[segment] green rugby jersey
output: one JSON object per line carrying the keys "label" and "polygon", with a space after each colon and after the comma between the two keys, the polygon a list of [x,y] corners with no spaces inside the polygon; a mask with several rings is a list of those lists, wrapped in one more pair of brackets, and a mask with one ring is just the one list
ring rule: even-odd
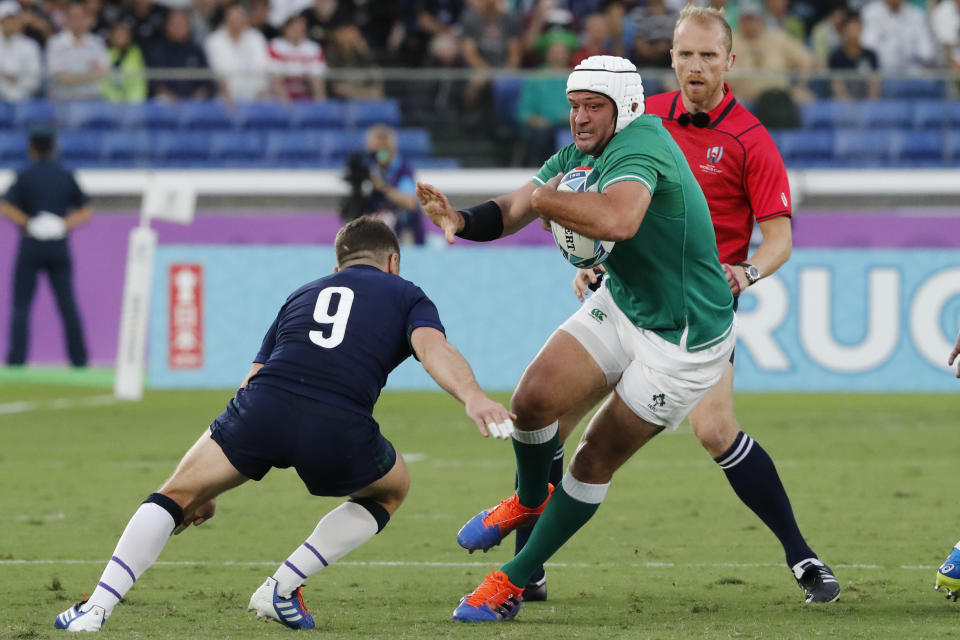
{"label": "green rugby jersey", "polygon": [[574,144],[567,145],[546,161],[532,181],[540,185],[559,173],[563,174],[579,166],[593,166],[587,190],[601,192],[610,185],[625,180],[639,181],[651,192],[652,199],[637,233],[630,240],[618,242],[604,264],[608,272],[608,286],[617,305],[636,326],[656,332],[664,339],[689,351],[698,351],[715,345],[728,335],[733,321],[733,299],[720,263],[713,226],[706,200],[681,151],[656,116],[642,115],[613,137],[597,159],[578,150]]}

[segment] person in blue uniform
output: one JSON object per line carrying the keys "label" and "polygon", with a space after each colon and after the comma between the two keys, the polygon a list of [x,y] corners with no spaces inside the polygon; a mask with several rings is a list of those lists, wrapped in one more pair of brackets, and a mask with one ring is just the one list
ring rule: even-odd
{"label": "person in blue uniform", "polygon": [[407,245],[412,244],[421,245],[425,243],[425,231],[423,225],[423,214],[415,194],[416,186],[413,168],[407,160],[398,153],[397,135],[395,130],[385,125],[375,125],[366,132],[366,149],[372,160],[371,173],[372,191],[370,195],[369,209],[389,222],[403,244]]}
{"label": "person in blue uniform", "polygon": [[38,126],[30,131],[28,149],[30,163],[18,173],[12,185],[0,201],[0,214],[9,219],[22,230],[14,271],[12,315],[10,325],[10,338],[7,360],[8,365],[24,365],[27,356],[29,315],[40,271],[46,271],[63,320],[69,359],[74,367],[84,367],[87,363],[87,352],[80,318],[72,286],[72,262],[67,239],[68,232],[88,221],[92,214],[88,196],[80,188],[73,174],[56,162],[54,133],[51,128]]}
{"label": "person in blue uniform", "polygon": [[483,436],[510,437],[513,415],[481,391],[466,360],[446,339],[436,307],[420,288],[399,277],[400,259],[397,237],[384,222],[367,215],[345,225],[335,238],[336,272],[300,287],[283,304],[238,392],[181,461],[171,478],[145,500],[130,520],[90,598],[67,609],[56,618],[55,628],[76,631],[98,631],[127,591],[159,555],[170,535],[213,517],[216,496],[249,480],[259,480],[272,468],[294,467],[313,496],[349,496],[348,500],[325,515],[311,534],[252,596],[248,609],[298,630],[315,626],[300,596],[302,582],[381,531],[407,494],[410,479],[403,459],[381,432],[371,413],[390,371],[412,354],[441,387],[462,402]]}

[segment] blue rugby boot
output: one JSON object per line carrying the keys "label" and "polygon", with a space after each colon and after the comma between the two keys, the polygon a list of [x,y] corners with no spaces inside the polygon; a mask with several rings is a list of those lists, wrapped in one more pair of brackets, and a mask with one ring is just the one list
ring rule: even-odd
{"label": "blue rugby boot", "polygon": [[952,550],[943,564],[939,567],[936,578],[935,589],[946,593],[946,598],[951,599],[956,602],[960,593],[960,541]]}
{"label": "blue rugby boot", "polygon": [[806,603],[827,603],[837,601],[840,595],[840,585],[831,568],[818,559],[814,558],[808,558],[796,564],[792,569],[799,586],[803,590]]}
{"label": "blue rugby boot", "polygon": [[82,611],[79,609],[88,601],[84,599],[57,616],[55,623],[55,629],[64,630],[71,632],[99,632],[105,621],[105,608],[98,606],[94,606],[88,611]]}
{"label": "blue rugby boot", "polygon": [[485,552],[498,544],[510,533],[519,526],[526,526],[534,524],[547,504],[554,489],[553,485],[549,484],[547,497],[542,504],[535,508],[529,508],[520,504],[516,493],[499,503],[496,507],[482,511],[467,522],[459,531],[457,537],[458,545],[472,552],[479,549]]}
{"label": "blue rugby boot", "polygon": [[300,587],[288,598],[281,597],[277,592],[277,580],[270,576],[252,596],[248,606],[248,611],[255,610],[258,618],[264,617],[278,621],[292,629],[314,629],[314,621],[303,601]]}
{"label": "blue rugby boot", "polygon": [[509,580],[506,574],[501,571],[492,571],[476,590],[464,597],[459,605],[455,610],[452,617],[454,621],[467,622],[498,622],[511,619],[517,614],[522,602],[523,588],[514,586]]}

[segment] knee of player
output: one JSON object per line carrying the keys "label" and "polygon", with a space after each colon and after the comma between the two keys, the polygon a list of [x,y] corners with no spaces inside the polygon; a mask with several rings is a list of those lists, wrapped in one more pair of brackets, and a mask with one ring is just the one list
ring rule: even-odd
{"label": "knee of player", "polygon": [[524,385],[517,389],[512,396],[511,403],[512,410],[517,416],[517,425],[528,428],[541,428],[558,419],[557,402],[549,390],[540,385]]}
{"label": "knee of player", "polygon": [[575,479],[585,483],[596,484],[603,484],[611,481],[613,471],[600,455],[586,446],[581,445],[570,462],[568,471]]}
{"label": "knee of player", "polygon": [[739,427],[733,418],[728,419],[724,416],[715,415],[708,419],[691,422],[694,432],[703,447],[714,456],[719,455],[731,446],[739,431]]}

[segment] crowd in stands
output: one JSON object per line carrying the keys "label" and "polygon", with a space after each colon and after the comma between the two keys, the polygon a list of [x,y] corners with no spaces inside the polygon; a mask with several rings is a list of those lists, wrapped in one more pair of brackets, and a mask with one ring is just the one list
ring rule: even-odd
{"label": "crowd in stands", "polygon": [[[387,67],[435,67],[474,70],[462,99],[467,107],[481,99],[491,70],[548,68],[562,70],[593,54],[624,55],[643,68],[667,68],[675,17],[686,0],[275,0],[4,0],[0,2],[0,99],[13,102],[41,96],[57,100],[96,99],[135,103],[153,97],[176,100],[219,96],[229,101],[383,97],[384,83],[375,70]],[[807,72],[823,68],[901,74],[938,69],[960,70],[960,0],[708,0],[725,11],[734,30],[738,70],[755,74],[737,90],[747,98],[772,87],[804,89],[781,71]],[[837,98],[875,96],[876,85],[864,81],[833,86]],[[366,68],[370,73],[339,77],[328,70]]]}

